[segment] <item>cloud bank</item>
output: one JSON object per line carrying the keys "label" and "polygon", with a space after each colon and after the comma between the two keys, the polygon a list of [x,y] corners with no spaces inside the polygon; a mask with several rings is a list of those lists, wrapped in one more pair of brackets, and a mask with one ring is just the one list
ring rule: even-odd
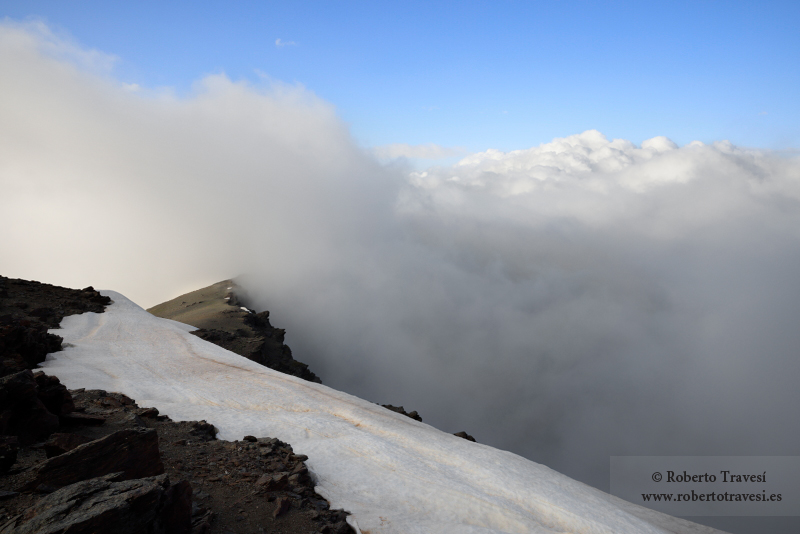
{"label": "cloud bank", "polygon": [[382,166],[355,143],[331,106],[300,86],[251,86],[219,74],[200,79],[191,95],[180,99],[165,91],[131,90],[108,73],[98,73],[63,53],[73,44],[43,35],[40,26],[0,25],[0,270],[5,275],[79,287],[90,284],[120,291],[145,307],[240,273],[255,307],[271,310],[274,324],[288,329],[287,344],[329,385],[377,402],[403,404],[446,431],[467,430],[482,442],[508,449],[599,487],[607,488],[609,455],[792,455],[799,437],[796,423],[800,301],[800,160],[722,143],[679,146],[659,136],[637,145],[590,131],[522,151],[473,153],[452,166],[417,172]]}
{"label": "cloud bank", "polygon": [[419,145],[411,145],[404,143],[394,143],[373,148],[372,153],[378,158],[384,160],[403,158],[435,160],[449,158],[465,154],[464,149],[445,147],[431,143]]}

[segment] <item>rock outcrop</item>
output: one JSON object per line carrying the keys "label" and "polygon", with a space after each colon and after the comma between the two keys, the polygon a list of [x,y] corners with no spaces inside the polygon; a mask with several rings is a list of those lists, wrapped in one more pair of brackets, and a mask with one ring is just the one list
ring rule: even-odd
{"label": "rock outcrop", "polygon": [[230,280],[226,280],[181,296],[148,309],[150,313],[159,317],[175,320],[199,328],[192,334],[272,369],[310,381],[320,383],[320,379],[308,369],[308,365],[294,359],[290,348],[284,344],[285,330],[273,327],[270,323],[268,311],[257,313],[244,305],[238,293],[236,283]]}
{"label": "rock outcrop", "polygon": [[33,373],[29,370],[24,370],[13,374],[0,378],[0,435],[16,436],[22,444],[28,444],[45,439],[59,427],[59,417],[49,411],[38,395],[39,388]]}
{"label": "rock outcrop", "polygon": [[35,477],[20,489],[29,491],[44,486],[48,488],[58,488],[81,481],[114,473],[119,473],[118,480],[127,480],[158,475],[165,471],[159,455],[157,431],[150,429],[125,429],[78,446],[67,452],[50,458],[35,467]]}
{"label": "rock outcrop", "polygon": [[71,289],[38,282],[7,278],[0,275],[0,376],[5,376],[27,369],[33,369],[44,360],[47,354],[61,350],[61,337],[48,333],[48,329],[58,328],[64,316],[88,312],[101,313],[110,302],[109,298],[101,295],[91,287],[80,290]]}
{"label": "rock outcrop", "polygon": [[129,534],[190,534],[192,526],[191,519],[192,506],[190,485],[186,480],[171,486],[167,475],[123,481],[119,472],[69,485],[44,497],[24,515],[14,517],[0,528],[0,533],[9,532],[21,534],[104,533]]}
{"label": "rock outcrop", "polygon": [[467,440],[472,442],[476,442],[475,438],[466,432],[465,431],[461,431],[453,434],[456,436]]}
{"label": "rock outcrop", "polygon": [[407,412],[403,406],[396,406],[389,404],[384,404],[380,406],[388,409],[392,411],[406,416],[417,421],[422,422],[422,418],[417,411]]}

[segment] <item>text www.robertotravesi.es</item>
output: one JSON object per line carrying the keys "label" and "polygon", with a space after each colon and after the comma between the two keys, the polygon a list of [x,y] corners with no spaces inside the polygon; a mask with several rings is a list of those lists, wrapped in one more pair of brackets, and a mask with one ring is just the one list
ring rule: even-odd
{"label": "text www.robertotravesi.es", "polygon": [[767,495],[765,489],[760,493],[733,493],[725,492],[697,493],[693,490],[689,493],[659,493],[641,494],[644,502],[747,502],[778,502],[782,500],[782,494],[771,494]]}
{"label": "text www.robertotravesi.es", "polygon": [[[773,493],[767,495],[765,489],[760,493],[744,493],[722,492],[698,493],[692,489],[689,493],[641,493],[644,502],[777,502],[782,501],[782,495]],[[687,483],[716,482],[717,476],[707,474],[700,475],[690,475],[685,471],[681,474],[676,474],[672,471],[667,471],[667,482]],[[766,482],[766,471],[761,475],[739,475],[733,474],[729,471],[721,471],[720,474],[724,482]],[[654,481],[660,482],[662,478],[661,472],[655,472],[652,477]]]}

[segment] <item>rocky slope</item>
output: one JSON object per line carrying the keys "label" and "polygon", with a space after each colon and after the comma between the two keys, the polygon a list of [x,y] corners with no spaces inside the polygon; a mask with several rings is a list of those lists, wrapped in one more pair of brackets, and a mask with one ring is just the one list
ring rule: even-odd
{"label": "rocky slope", "polygon": [[43,361],[48,353],[60,350],[61,338],[46,331],[57,327],[65,316],[87,312],[102,312],[110,302],[109,298],[101,295],[90,286],[80,291],[32,281],[13,279],[0,276],[0,376],[34,368]]}
{"label": "rocky slope", "polygon": [[198,328],[193,334],[244,357],[275,370],[314,382],[321,383],[320,379],[308,369],[308,365],[295,360],[290,349],[284,342],[285,330],[273,327],[269,320],[269,311],[257,313],[245,307],[236,291],[237,285],[231,280],[226,280],[180,296],[146,310],[154,315],[194,326]]}
{"label": "rocky slope", "polygon": [[349,532],[344,511],[330,510],[327,502],[316,495],[302,456],[294,455],[290,445],[272,438],[248,436],[241,443],[216,440],[214,427],[203,421],[175,423],[153,408],[141,408],[125,395],[97,390],[67,390],[55,376],[30,371],[49,353],[61,349],[61,337],[46,333],[67,315],[89,311],[102,312],[108,300],[90,288],[78,291],[39,283],[0,277],[0,362],[5,375],[0,380],[0,533],[118,532],[123,533],[269,533]]}

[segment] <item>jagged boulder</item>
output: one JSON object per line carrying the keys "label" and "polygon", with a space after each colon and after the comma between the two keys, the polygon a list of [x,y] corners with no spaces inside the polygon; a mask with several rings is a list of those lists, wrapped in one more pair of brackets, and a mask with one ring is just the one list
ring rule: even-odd
{"label": "jagged boulder", "polygon": [[417,421],[422,422],[422,418],[417,411],[407,412],[403,406],[394,406],[390,404],[386,404],[384,405],[380,405],[394,412],[404,415]]}
{"label": "jagged boulder", "polygon": [[208,423],[204,420],[191,422],[192,430],[189,432],[200,441],[211,441],[216,439],[216,435],[218,431],[212,424]]}
{"label": "jagged boulder", "polygon": [[157,432],[152,429],[125,429],[79,446],[67,452],[49,459],[39,464],[35,478],[21,489],[28,491],[41,487],[50,488],[59,488],[76,482],[109,474],[121,472],[123,480],[147,477],[161,474],[165,471],[159,455]]}
{"label": "jagged boulder", "polygon": [[37,395],[48,410],[56,416],[60,416],[68,414],[74,411],[75,407],[71,394],[56,376],[47,375],[43,372],[39,371],[33,375],[38,387]]}
{"label": "jagged boulder", "polygon": [[123,481],[121,472],[68,485],[43,498],[24,516],[17,516],[0,528],[0,533],[11,532],[18,534],[86,534],[105,533],[126,534],[188,534],[191,529],[191,487],[186,480],[171,486],[166,475]]}
{"label": "jagged boulder", "polygon": [[25,369],[29,369],[44,361],[47,354],[60,350],[62,338],[47,332],[47,325],[37,324],[28,320],[16,320],[9,314],[0,318],[0,375],[5,376]]}
{"label": "jagged boulder", "polygon": [[58,417],[49,411],[38,396],[38,386],[33,374],[29,369],[8,376],[0,378],[0,435],[11,435],[18,436],[20,443],[25,444],[33,443],[44,439],[58,428],[59,422]]}
{"label": "jagged boulder", "polygon": [[454,433],[455,436],[460,437],[467,440],[472,442],[476,442],[475,438],[464,431]]}

